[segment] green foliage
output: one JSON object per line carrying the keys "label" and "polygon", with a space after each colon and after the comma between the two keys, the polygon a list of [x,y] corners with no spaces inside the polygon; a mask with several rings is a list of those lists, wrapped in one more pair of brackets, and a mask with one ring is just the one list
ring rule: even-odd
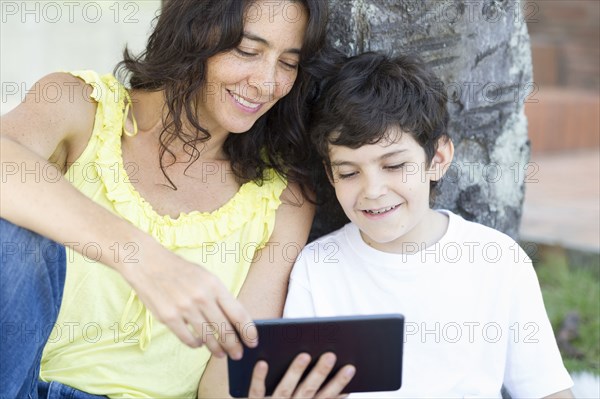
{"label": "green foliage", "polygon": [[594,262],[586,265],[569,265],[564,251],[548,251],[540,254],[540,261],[534,265],[539,279],[546,308],[555,333],[558,334],[568,313],[575,311],[579,316],[579,323],[578,336],[570,342],[581,356],[571,356],[563,351],[562,355],[566,368],[572,373],[578,371],[587,371],[600,376],[600,281],[598,277],[598,264]]}

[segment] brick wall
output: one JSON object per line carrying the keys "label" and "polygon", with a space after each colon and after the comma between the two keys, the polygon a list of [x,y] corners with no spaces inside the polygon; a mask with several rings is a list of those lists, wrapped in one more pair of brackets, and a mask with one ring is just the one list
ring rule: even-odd
{"label": "brick wall", "polygon": [[522,0],[523,15],[526,19],[531,40],[534,80],[539,91],[532,97],[539,101],[525,104],[525,109],[529,122],[529,133],[533,153],[546,153],[554,151],[600,147],[600,0],[546,0],[528,1]]}
{"label": "brick wall", "polygon": [[531,39],[534,68],[534,80],[541,85],[547,84],[587,89],[600,90],[600,0],[537,0],[537,1],[523,1],[523,12],[526,19]]}

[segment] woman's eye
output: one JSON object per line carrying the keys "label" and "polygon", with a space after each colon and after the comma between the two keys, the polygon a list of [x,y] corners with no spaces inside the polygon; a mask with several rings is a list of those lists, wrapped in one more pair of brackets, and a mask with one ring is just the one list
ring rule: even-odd
{"label": "woman's eye", "polygon": [[244,57],[251,57],[256,55],[257,54],[249,52],[239,49],[241,48],[236,48],[235,51],[240,55]]}
{"label": "woman's eye", "polygon": [[298,68],[298,64],[294,63],[284,62],[286,61],[280,61],[283,66],[287,69],[292,70],[296,70]]}

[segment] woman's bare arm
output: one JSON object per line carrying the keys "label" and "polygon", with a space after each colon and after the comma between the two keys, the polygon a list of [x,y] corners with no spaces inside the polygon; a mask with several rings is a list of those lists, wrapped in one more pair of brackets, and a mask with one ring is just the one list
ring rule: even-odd
{"label": "woman's bare arm", "polygon": [[[220,356],[225,351],[237,357],[243,347],[234,341],[219,343],[210,335],[202,336],[202,323],[208,321],[228,325],[246,325],[251,322],[250,315],[231,295],[217,278],[203,268],[186,261],[166,249],[151,237],[81,194],[62,175],[88,142],[93,127],[96,105],[82,95],[89,86],[67,74],[51,74],[39,81],[40,87],[53,83],[65,89],[57,101],[47,102],[37,94],[28,94],[23,103],[1,118],[0,128],[2,176],[0,191],[0,216],[12,222],[66,245],[73,245],[74,250],[80,250],[87,243],[93,243],[100,248],[99,261],[120,272],[136,291],[139,297],[158,319],[170,327],[181,340],[191,346],[207,345],[212,352]],[[114,256],[114,244],[121,245],[134,242],[139,250],[135,262],[127,262]],[[199,336],[195,337],[188,328],[187,324],[194,326]],[[74,88],[72,96],[66,91],[69,87]]]}
{"label": "woman's bare arm", "polygon": [[[282,203],[277,211],[274,230],[266,247],[257,252],[255,256],[256,261],[252,265],[238,298],[249,311],[254,319],[272,318],[281,317],[286,294],[289,275],[296,256],[306,242],[314,214],[314,205],[303,199],[297,186],[291,184],[282,195]],[[200,382],[198,394],[200,398],[229,398],[226,359],[219,359],[212,357],[208,364]],[[296,254],[292,248],[297,249]]]}

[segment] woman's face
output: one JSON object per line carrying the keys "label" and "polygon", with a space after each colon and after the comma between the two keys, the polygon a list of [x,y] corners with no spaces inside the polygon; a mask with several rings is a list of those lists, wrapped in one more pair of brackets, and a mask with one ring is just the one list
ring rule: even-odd
{"label": "woman's face", "polygon": [[206,84],[202,94],[199,110],[202,125],[212,134],[245,132],[280,99],[290,92],[297,76],[300,50],[303,43],[308,16],[305,8],[301,2],[287,1],[276,2],[259,0],[249,6],[245,17],[243,39],[236,48],[212,57],[207,60]]}

